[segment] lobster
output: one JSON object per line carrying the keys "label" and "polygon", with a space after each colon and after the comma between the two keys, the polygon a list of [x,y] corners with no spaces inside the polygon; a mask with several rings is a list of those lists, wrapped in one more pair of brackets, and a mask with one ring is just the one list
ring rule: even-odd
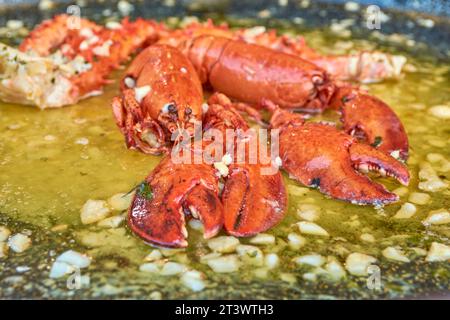
{"label": "lobster", "polygon": [[[408,138],[401,122],[388,105],[358,88],[344,84],[339,80],[356,80],[362,82],[375,82],[385,78],[398,76],[404,60],[377,53],[362,53],[351,56],[323,56],[306,46],[303,39],[277,35],[264,29],[243,29],[232,31],[226,26],[215,26],[210,22],[172,31],[151,20],[123,21],[111,30],[80,18],[80,28],[71,28],[67,16],[62,15],[39,26],[21,46],[19,52],[7,47],[0,61],[6,61],[7,80],[0,85],[0,98],[10,101],[36,104],[42,108],[62,106],[96,93],[108,81],[107,76],[134,52],[151,44],[134,59],[120,83],[121,94],[113,99],[113,114],[129,148],[152,154],[168,153],[184,146],[183,155],[206,155],[213,163],[182,163],[167,155],[138,188],[128,213],[128,223],[132,231],[148,242],[169,247],[187,247],[186,219],[197,218],[203,222],[205,239],[214,236],[223,227],[229,235],[248,236],[270,229],[284,217],[287,205],[286,191],[278,165],[288,172],[292,178],[309,187],[314,187],[331,197],[359,204],[380,205],[396,201],[399,197],[357,171],[377,170],[381,175],[392,176],[405,186],[409,181],[409,173],[404,163],[408,156]],[[280,131],[280,157],[274,174],[266,175],[260,174],[267,164],[250,162],[249,153],[256,139],[249,132],[249,126],[238,111],[244,111],[261,123],[261,114],[253,108],[270,110],[270,129]],[[217,141],[201,141],[199,146],[195,138],[196,126],[200,121],[206,134],[214,129],[224,134],[231,128],[241,133],[231,141],[219,142],[219,149],[211,148]],[[328,124],[305,121],[306,116],[292,112],[319,113],[327,109],[337,110],[341,116],[342,130]],[[209,86],[215,93],[203,104],[203,86]],[[28,62],[33,66],[18,68],[14,56]],[[243,146],[244,159],[238,159],[237,150]],[[259,149],[268,147],[257,143]]]}
{"label": "lobster", "polygon": [[42,109],[58,107],[73,104],[84,98],[100,93],[103,86],[107,83],[109,74],[138,50],[157,41],[176,46],[184,39],[191,39],[201,35],[213,35],[260,45],[278,51],[296,55],[324,69],[336,80],[351,80],[363,82],[377,82],[387,78],[398,78],[406,59],[401,56],[393,56],[379,52],[361,52],[353,55],[333,56],[323,56],[307,46],[302,37],[278,36],[274,30],[266,31],[264,27],[257,27],[246,29],[231,30],[225,25],[216,26],[209,20],[205,23],[192,23],[180,29],[170,30],[163,24],[150,20],[138,19],[132,23],[126,18],[120,23],[113,23],[106,28],[86,19],[61,14],[37,26],[21,44],[18,50],[6,46],[0,53],[0,62],[2,69],[2,82],[0,86],[0,99],[10,102],[35,105]]}

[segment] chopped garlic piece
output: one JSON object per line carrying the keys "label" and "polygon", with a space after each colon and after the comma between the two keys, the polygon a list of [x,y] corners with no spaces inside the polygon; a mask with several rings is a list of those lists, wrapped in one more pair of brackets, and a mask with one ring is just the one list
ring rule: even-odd
{"label": "chopped garlic piece", "polygon": [[406,219],[410,218],[415,214],[417,210],[415,205],[407,202],[405,202],[393,217],[395,219]]}
{"label": "chopped garlic piece", "polygon": [[0,242],[6,241],[10,235],[11,233],[11,231],[7,228],[3,226],[0,226]]}
{"label": "chopped garlic piece", "polygon": [[329,277],[333,280],[339,280],[345,277],[346,276],[346,272],[344,268],[340,262],[336,259],[334,257],[330,257],[329,256],[328,261],[324,267],[324,268],[328,274]]}
{"label": "chopped garlic piece", "polygon": [[146,96],[150,93],[151,89],[151,88],[148,84],[147,86],[137,87],[135,89],[135,98],[138,103],[141,103]]}
{"label": "chopped garlic piece", "polygon": [[208,260],[217,258],[222,256],[221,253],[216,252],[212,252],[212,253],[207,254],[200,257],[200,262],[204,264],[207,263]]}
{"label": "chopped garlic piece", "polygon": [[19,253],[23,252],[28,249],[31,245],[31,240],[27,235],[20,233],[19,233],[10,237],[8,241],[8,245],[11,250],[17,253]]}
{"label": "chopped garlic piece", "polygon": [[126,194],[124,193],[119,193],[114,195],[108,199],[108,203],[111,208],[111,209],[119,211],[127,210],[130,207],[133,196],[134,196],[134,192]]}
{"label": "chopped garlic piece", "polygon": [[279,262],[280,260],[278,255],[274,253],[270,253],[266,255],[265,254],[264,262],[266,267],[270,269],[272,269],[276,268],[279,264]]}
{"label": "chopped garlic piece", "polygon": [[327,231],[318,225],[312,222],[306,221],[302,221],[298,223],[297,224],[297,225],[301,233],[306,234],[320,236],[328,237],[329,235]]}
{"label": "chopped garlic piece", "polygon": [[107,206],[106,201],[100,200],[93,200],[89,199],[84,205],[81,210],[81,220],[83,224],[89,224],[97,222],[106,218],[110,214],[110,210]]}
{"label": "chopped garlic piece", "polygon": [[295,233],[291,233],[289,234],[288,235],[288,239],[290,248],[294,250],[298,250],[299,249],[306,244],[306,239],[303,237]]}
{"label": "chopped garlic piece", "polygon": [[55,261],[52,266],[50,272],[49,277],[53,279],[59,278],[72,273],[75,271],[75,267],[68,264],[64,262]]}
{"label": "chopped garlic piece", "polygon": [[270,234],[261,233],[259,234],[250,239],[250,243],[254,244],[265,245],[274,244],[275,242],[275,238],[274,236]]}
{"label": "chopped garlic piece", "polygon": [[446,224],[450,223],[450,212],[443,208],[441,209],[435,210],[430,212],[425,220],[421,222],[425,225],[430,225],[434,224],[437,225]]}
{"label": "chopped garlic piece", "polygon": [[233,159],[230,154],[229,155],[228,153],[224,155],[221,160],[222,160],[222,164],[223,163],[227,166],[231,164],[233,161]]}
{"label": "chopped garlic piece", "polygon": [[88,41],[85,40],[81,42],[79,46],[79,50],[87,50],[89,48],[89,44]]}
{"label": "chopped garlic piece", "polygon": [[211,269],[215,272],[220,273],[229,273],[238,271],[240,266],[240,263],[238,259],[237,255],[228,255],[224,256],[220,256],[222,257],[208,259],[206,262]]}
{"label": "chopped garlic piece", "polygon": [[290,273],[281,273],[279,276],[282,281],[292,284],[295,284],[297,281],[296,276]]}
{"label": "chopped garlic piece", "polygon": [[268,276],[269,269],[265,267],[260,267],[262,268],[257,268],[253,270],[253,273],[257,278],[266,279]]}
{"label": "chopped garlic piece", "polygon": [[450,106],[444,105],[438,105],[434,106],[429,109],[429,113],[434,116],[441,119],[446,120],[450,119]]}
{"label": "chopped garlic piece", "polygon": [[162,254],[158,249],[154,249],[154,250],[144,258],[144,261],[153,262],[151,261],[156,261],[162,259]]}
{"label": "chopped garlic piece", "polygon": [[150,296],[150,300],[162,300],[162,296],[161,292],[157,291],[153,291],[150,295],[149,298]]}
{"label": "chopped garlic piece", "polygon": [[10,29],[16,29],[14,30],[20,29],[24,26],[23,21],[19,20],[8,20],[6,24],[6,27]]}
{"label": "chopped garlic piece", "polygon": [[428,254],[426,258],[426,261],[430,262],[441,261],[445,261],[450,260],[450,246],[435,242],[433,242],[429,250]]}
{"label": "chopped garlic piece", "polygon": [[127,88],[134,88],[136,84],[136,83],[134,79],[130,77],[126,77],[124,80],[124,84],[125,84]]}
{"label": "chopped garlic piece", "polygon": [[262,252],[258,247],[249,245],[241,245],[241,244],[236,247],[236,251],[242,261],[248,264],[256,266],[262,266],[264,262],[264,256]]}
{"label": "chopped garlic piece", "polygon": [[446,159],[442,154],[436,153],[430,153],[428,154],[427,155],[427,160],[430,162],[434,163],[447,160]]}
{"label": "chopped garlic piece", "polygon": [[134,9],[134,5],[125,0],[121,0],[117,3],[117,7],[120,13],[124,16],[128,16]]}
{"label": "chopped garlic piece", "polygon": [[360,239],[363,241],[372,243],[375,242],[375,239],[373,235],[372,234],[364,233],[362,235],[361,233]]}
{"label": "chopped garlic piece", "polygon": [[235,251],[236,248],[239,244],[240,243],[238,239],[234,237],[230,236],[221,236],[208,240],[208,247],[212,250],[216,252],[225,253],[229,253]]}
{"label": "chopped garlic piece", "polygon": [[40,11],[41,10],[44,11],[52,9],[54,5],[54,2],[51,0],[40,0],[38,7]]}
{"label": "chopped garlic piece", "polygon": [[408,188],[404,187],[400,187],[392,191],[394,193],[400,197],[407,195],[409,191]]}
{"label": "chopped garlic piece", "polygon": [[46,135],[45,137],[44,135],[44,140],[47,141],[55,141],[56,139],[56,137],[52,135]]}
{"label": "chopped garlic piece", "polygon": [[359,10],[360,8],[360,4],[356,2],[350,1],[345,3],[344,7],[346,11],[355,12]]}
{"label": "chopped garlic piece", "polygon": [[306,272],[308,273],[304,273],[302,277],[304,280],[311,281],[316,281],[317,279],[317,274],[312,272]]}
{"label": "chopped garlic piece", "polygon": [[197,292],[202,291],[205,287],[206,285],[204,281],[204,275],[200,272],[193,270],[184,273],[181,277],[181,282],[188,288],[195,292]]}
{"label": "chopped garlic piece", "polygon": [[90,38],[94,36],[94,33],[92,29],[90,28],[82,28],[79,33],[82,37],[86,38]]}
{"label": "chopped garlic piece", "polygon": [[56,261],[65,263],[75,267],[81,268],[85,268],[89,266],[91,262],[91,258],[84,254],[82,254],[73,250],[70,250],[66,251],[56,258]]}
{"label": "chopped garlic piece", "polygon": [[109,40],[105,42],[100,46],[97,46],[93,48],[92,52],[96,55],[99,56],[108,57],[110,54],[110,47],[113,43],[112,40]]}
{"label": "chopped garlic piece", "polygon": [[105,26],[106,26],[106,28],[113,30],[117,30],[122,28],[122,26],[119,22],[113,21],[108,21]]}
{"label": "chopped garlic piece", "polygon": [[125,215],[118,215],[110,217],[109,217],[98,222],[98,226],[100,227],[109,228],[116,228],[120,226],[125,219]]}
{"label": "chopped garlic piece", "polygon": [[376,262],[376,258],[373,257],[365,254],[357,253],[351,253],[347,258],[345,264],[346,269],[352,274],[358,276],[364,276],[368,274],[368,267],[372,264]]}
{"label": "chopped garlic piece", "polygon": [[430,200],[431,196],[425,193],[414,192],[412,193],[411,193],[408,200],[414,204],[423,205],[427,204]]}
{"label": "chopped garlic piece", "polygon": [[161,275],[168,276],[174,275],[182,273],[186,271],[186,267],[184,264],[173,262],[168,262],[164,264],[161,271],[160,272]]}
{"label": "chopped garlic piece", "polygon": [[441,180],[434,169],[429,162],[424,162],[420,165],[419,178],[421,181],[418,185],[419,189],[424,191],[433,192],[439,191],[448,187],[448,184]]}
{"label": "chopped garlic piece", "polygon": [[432,179],[434,180],[429,180],[422,182],[419,183],[418,188],[424,191],[435,192],[444,189],[448,187],[448,184],[443,181],[439,179]]}
{"label": "chopped garlic piece", "polygon": [[199,220],[195,219],[190,219],[188,223],[191,228],[195,230],[203,232],[204,231],[204,227],[203,223]]}
{"label": "chopped garlic piece", "polygon": [[401,262],[410,262],[409,258],[405,256],[403,252],[400,250],[394,247],[386,247],[382,252],[383,256],[387,258],[388,259]]}
{"label": "chopped garlic piece", "polygon": [[294,258],[294,262],[299,265],[308,265],[318,267],[322,265],[326,262],[326,259],[322,256],[318,254],[308,254],[310,255],[305,255]]}
{"label": "chopped garlic piece", "polygon": [[229,170],[226,164],[222,162],[215,162],[214,165],[214,167],[218,172],[220,176],[224,177],[228,176],[229,172]]}
{"label": "chopped garlic piece", "polygon": [[303,204],[299,206],[299,210],[297,212],[298,217],[307,221],[313,222],[319,218],[320,207],[317,206],[312,204]]}
{"label": "chopped garlic piece", "polygon": [[6,243],[4,242],[0,242],[0,258],[6,257],[8,252],[8,247]]}
{"label": "chopped garlic piece", "polygon": [[154,263],[145,263],[141,265],[140,264],[139,271],[143,272],[152,273],[156,273],[160,271],[160,267],[158,264]]}
{"label": "chopped garlic piece", "polygon": [[83,145],[87,145],[89,144],[89,140],[87,138],[83,137],[82,138],[78,138],[75,142],[76,144]]}

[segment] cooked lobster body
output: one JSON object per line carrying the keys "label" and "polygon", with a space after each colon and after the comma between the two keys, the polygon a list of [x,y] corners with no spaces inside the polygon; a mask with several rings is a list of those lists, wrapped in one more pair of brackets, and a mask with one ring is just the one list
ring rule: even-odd
{"label": "cooked lobster body", "polygon": [[185,53],[193,63],[203,82],[207,82],[217,91],[222,92],[235,99],[257,105],[264,97],[285,108],[296,109],[305,109],[319,111],[323,110],[327,105],[333,92],[333,84],[328,81],[326,73],[315,65],[297,57],[240,41],[236,41],[221,37],[205,36],[200,36],[186,43]]}
{"label": "cooked lobster body", "polygon": [[344,126],[349,133],[357,133],[369,143],[374,144],[377,139],[383,141],[379,145],[384,152],[395,155],[402,160],[406,160],[408,153],[408,141],[406,133],[401,122],[391,108],[378,99],[370,96],[358,89],[336,83],[331,80],[325,71],[313,64],[294,55],[272,50],[265,47],[215,36],[204,35],[184,42],[180,45],[183,51],[192,62],[200,76],[201,82],[210,84],[214,90],[222,92],[235,99],[255,105],[260,106],[263,99],[268,100],[282,108],[299,110],[309,112],[320,112],[328,108],[334,107],[341,112]]}
{"label": "cooked lobster body", "polygon": [[225,24],[215,25],[210,19],[203,23],[197,22],[193,22],[181,29],[179,29],[165,35],[163,41],[175,46],[184,38],[190,39],[202,35],[207,35],[243,41],[247,43],[256,44],[277,51],[295,55],[316,65],[325,70],[334,80],[351,81],[357,81],[363,83],[368,83],[379,82],[386,79],[397,79],[401,77],[401,73],[406,61],[405,57],[398,55],[392,55],[377,51],[372,52],[368,51],[357,52],[347,55],[326,55],[320,54],[315,50],[307,45],[306,41],[302,36],[278,35],[276,30],[267,29],[263,26],[258,26],[249,28],[231,29]]}

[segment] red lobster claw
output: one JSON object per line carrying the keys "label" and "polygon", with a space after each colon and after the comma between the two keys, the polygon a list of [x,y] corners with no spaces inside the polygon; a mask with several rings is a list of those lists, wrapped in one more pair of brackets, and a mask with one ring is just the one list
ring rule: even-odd
{"label": "red lobster claw", "polygon": [[212,167],[206,164],[176,164],[167,156],[138,187],[130,208],[128,218],[128,224],[133,232],[149,243],[170,247],[186,247],[188,234],[185,225],[185,215],[190,215],[201,220],[204,225],[204,238],[210,238],[217,234],[223,224],[223,208],[219,198],[218,180]]}
{"label": "red lobster claw", "polygon": [[399,118],[390,107],[380,100],[361,91],[350,87],[339,87],[333,97],[331,103],[333,107],[340,107],[342,115],[342,122],[347,133],[354,135],[382,151],[404,161],[408,158],[408,138],[404,128]]}
{"label": "red lobster claw", "polygon": [[230,173],[225,184],[222,196],[225,214],[224,226],[228,233],[235,236],[250,236],[267,230],[282,220],[284,216],[287,204],[287,197],[283,179],[279,171],[272,175],[261,175],[261,166],[256,164],[253,165],[245,164],[235,165],[230,166]]}
{"label": "red lobster claw", "polygon": [[217,129],[225,133],[225,129],[239,129],[242,135],[234,141],[234,154],[236,155],[237,143],[242,143],[246,153],[245,161],[238,161],[235,155],[235,162],[229,166],[229,173],[225,178],[225,183],[221,198],[224,208],[224,226],[228,234],[236,236],[250,236],[267,230],[283,219],[287,205],[287,195],[282,176],[277,167],[273,172],[266,172],[262,169],[268,169],[271,164],[263,165],[258,158],[255,164],[249,160],[249,143],[260,143],[248,132],[249,126],[236,110],[235,104],[222,94],[214,94],[208,101],[210,106],[205,118],[205,127]]}
{"label": "red lobster claw", "polygon": [[409,174],[407,168],[400,162],[371,146],[359,143],[356,139],[330,125],[315,123],[305,123],[301,117],[280,109],[275,109],[271,121],[272,128],[280,128],[280,155],[283,167],[291,176],[307,186],[316,187],[322,192],[334,198],[353,202],[359,204],[369,204],[378,205],[398,201],[398,196],[390,192],[381,185],[372,181],[354,169],[359,169],[363,171],[374,170],[384,175],[393,177],[403,184],[407,185],[409,181]]}

